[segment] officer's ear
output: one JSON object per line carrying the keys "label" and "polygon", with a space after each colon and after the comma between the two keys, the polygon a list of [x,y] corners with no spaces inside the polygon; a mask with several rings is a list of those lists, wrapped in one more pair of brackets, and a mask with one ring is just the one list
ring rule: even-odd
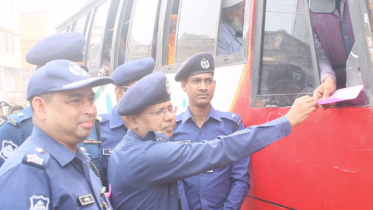
{"label": "officer's ear", "polygon": [[117,101],[119,104],[119,102],[125,93],[125,89],[124,88],[119,86],[115,86],[115,92]]}
{"label": "officer's ear", "polygon": [[46,107],[48,102],[48,100],[43,97],[37,96],[32,99],[31,104],[33,111],[33,115],[37,117],[38,119],[45,120],[47,117]]}
{"label": "officer's ear", "polygon": [[137,115],[128,115],[127,117],[126,115],[126,120],[128,123],[129,128],[132,130],[137,131],[139,126],[138,124],[137,117],[138,119]]}
{"label": "officer's ear", "polygon": [[185,88],[187,81],[186,80],[182,80],[181,82],[181,86],[184,92],[186,92],[186,86]]}

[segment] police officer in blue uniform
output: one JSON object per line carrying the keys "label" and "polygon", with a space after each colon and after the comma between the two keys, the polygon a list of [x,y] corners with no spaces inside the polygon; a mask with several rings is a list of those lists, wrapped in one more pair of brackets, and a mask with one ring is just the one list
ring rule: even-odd
{"label": "police officer in blue uniform", "polygon": [[[85,69],[82,62],[83,58],[83,51],[86,41],[83,35],[77,32],[68,32],[66,33],[61,33],[49,36],[40,41],[30,49],[26,56],[26,61],[31,64],[35,65],[39,68],[47,63],[47,62],[58,59],[64,59],[74,61],[81,65]],[[31,107],[27,107],[19,112],[8,116],[8,120],[0,127],[0,167],[15,151],[31,134],[33,128]]]}
{"label": "police officer in blue uniform", "polygon": [[[106,114],[100,115],[99,119],[101,135],[101,143],[103,158],[102,164],[103,168],[103,171],[101,175],[103,184],[108,187],[107,180],[107,168],[108,162],[112,152],[115,147],[123,138],[127,134],[127,129],[125,122],[125,117],[121,117],[118,113],[116,107],[114,107],[111,112]],[[129,62],[118,67],[114,72],[112,76],[113,83],[115,86],[115,93],[117,102],[119,102],[127,90],[135,83],[140,79],[145,76],[149,74],[153,71],[155,67],[155,60],[151,57]]]}
{"label": "police officer in blue uniform", "polygon": [[[228,135],[238,130],[243,130],[244,126],[239,115],[231,112],[221,112],[214,109],[211,104],[215,89],[216,82],[214,76],[215,65],[213,55],[206,53],[198,53],[186,60],[181,66],[176,74],[175,79],[177,82],[181,82],[182,89],[187,93],[189,100],[189,105],[186,111],[176,117],[176,125],[172,140],[177,141],[188,139],[192,142],[201,142],[207,139],[214,139],[221,135]],[[248,166],[251,158],[248,156],[233,164],[207,171],[184,179],[179,182],[179,193],[182,200],[183,209],[198,210],[204,209],[215,210],[232,209],[239,210],[249,190],[249,175]]]}
{"label": "police officer in blue uniform", "polygon": [[94,93],[91,88],[113,82],[110,78],[91,78],[87,72],[74,62],[66,60],[56,60],[48,63],[37,71],[30,79],[27,91],[27,98],[31,103],[34,127],[31,135],[5,163],[0,169],[0,209],[91,209],[111,209],[110,203],[103,194],[104,189],[99,179],[91,169],[89,164],[92,160],[76,145],[89,136],[94,125],[97,112],[94,102]]}
{"label": "police officer in blue uniform", "polygon": [[306,96],[297,99],[291,109],[285,116],[262,125],[250,127],[227,136],[221,136],[213,140],[200,142],[177,141],[169,141],[173,134],[175,126],[175,117],[170,99],[170,85],[165,75],[161,71],[146,76],[130,88],[119,103],[117,109],[119,115],[127,117],[127,125],[129,129],[126,135],[113,151],[109,161],[108,172],[108,178],[112,188],[111,201],[114,208],[118,210],[131,209],[142,209],[176,210],[180,208],[177,180],[218,168],[226,166],[242,159],[270,144],[290,134],[292,126],[296,126],[306,119],[310,113],[315,110],[316,102],[312,97]]}

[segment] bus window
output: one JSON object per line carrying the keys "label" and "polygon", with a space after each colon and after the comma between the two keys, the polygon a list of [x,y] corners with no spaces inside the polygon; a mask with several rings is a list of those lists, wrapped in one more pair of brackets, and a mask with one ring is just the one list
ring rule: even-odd
{"label": "bus window", "polygon": [[218,30],[219,19],[220,9],[221,2],[214,0],[182,0],[180,6],[179,21],[178,30],[176,36],[175,63],[181,63],[191,56],[197,53],[202,52],[206,52],[210,53],[214,55],[216,51],[216,47]]}
{"label": "bus window", "polygon": [[[312,29],[309,17],[308,5],[302,0],[267,0],[263,5],[265,7],[264,22],[262,35],[258,36],[254,36],[254,57],[259,59],[259,65],[255,65],[255,59],[253,66],[257,66],[259,77],[258,81],[254,76],[252,81],[253,92],[252,97],[257,97],[253,101],[253,106],[290,106],[298,95],[311,94],[316,87],[316,82],[318,82],[317,65],[314,50],[314,44],[311,40],[312,34]],[[258,45],[257,37],[261,38],[262,42]],[[261,53],[255,51],[260,47]]]}
{"label": "bus window", "polygon": [[128,0],[130,1],[124,1],[121,8],[118,9],[118,12],[120,12],[119,18],[116,18],[115,23],[113,26],[113,32],[114,30],[115,32],[114,27],[118,27],[116,36],[115,45],[114,47],[116,48],[113,53],[115,59],[111,59],[113,60],[113,69],[114,71],[116,67],[121,65],[125,63],[126,58],[126,54],[128,31],[131,16],[132,6],[134,1],[132,0]]}
{"label": "bus window", "polygon": [[143,58],[152,56],[153,42],[154,35],[156,24],[158,21],[157,17],[158,15],[159,0],[151,0],[153,1],[145,0],[136,0],[133,7],[132,12],[131,22],[129,26],[129,32],[127,41],[126,45],[127,55],[126,60],[129,61],[137,60]]}
{"label": "bus window", "polygon": [[249,24],[251,19],[250,8],[252,2],[251,0],[233,1],[234,2],[222,0],[222,3],[221,20],[220,19],[219,30],[216,57],[215,61],[217,66],[241,63],[245,63],[247,58],[248,44],[248,40]]}
{"label": "bus window", "polygon": [[87,17],[87,15],[84,15],[83,17],[78,20],[74,23],[72,29],[73,27],[72,31],[77,32],[79,32],[83,34],[84,36],[85,34],[85,29]]}
{"label": "bus window", "polygon": [[178,14],[179,10],[180,0],[175,0],[170,2],[172,3],[171,9],[172,7],[171,13],[169,16],[168,21],[165,21],[164,33],[165,35],[164,40],[165,38],[165,47],[164,52],[167,53],[168,54],[162,57],[167,58],[167,62],[166,60],[167,65],[171,65],[175,63],[175,49],[176,35],[178,20]]}
{"label": "bus window", "polygon": [[[338,1],[335,10],[330,13],[311,13],[312,21],[314,25],[315,39],[315,44],[317,55],[317,60],[319,65],[321,81],[323,84],[319,87],[331,90],[333,92],[337,89],[359,85],[363,85],[363,81],[361,76],[358,52],[359,46],[355,45],[355,38],[353,30],[353,26],[350,13],[350,6],[348,1]],[[336,106],[348,106],[365,105],[369,103],[368,97],[362,92],[357,99],[337,103]]]}
{"label": "bus window", "polygon": [[109,8],[110,4],[110,1],[107,1],[102,4],[96,8],[92,22],[92,25],[90,31],[89,38],[88,42],[89,41],[87,53],[87,65],[89,69],[89,73],[90,73],[92,77],[96,77],[100,68],[101,57],[102,45],[103,38],[105,31],[105,26]]}

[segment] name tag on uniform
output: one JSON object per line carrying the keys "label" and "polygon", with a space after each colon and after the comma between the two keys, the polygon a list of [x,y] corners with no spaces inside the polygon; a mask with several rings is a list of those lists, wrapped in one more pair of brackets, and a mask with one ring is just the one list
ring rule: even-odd
{"label": "name tag on uniform", "polygon": [[81,206],[85,206],[93,204],[95,202],[92,195],[90,194],[86,194],[88,195],[83,195],[78,197],[79,203]]}
{"label": "name tag on uniform", "polygon": [[213,170],[208,170],[210,171],[206,171],[206,173],[213,173]]}
{"label": "name tag on uniform", "polygon": [[103,150],[103,155],[109,156],[112,155],[113,149],[103,149],[102,152]]}

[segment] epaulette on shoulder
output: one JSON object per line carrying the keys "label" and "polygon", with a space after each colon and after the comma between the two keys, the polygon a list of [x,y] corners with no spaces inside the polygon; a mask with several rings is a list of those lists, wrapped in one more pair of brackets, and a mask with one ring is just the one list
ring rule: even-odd
{"label": "epaulette on shoulder", "polygon": [[29,152],[25,154],[22,161],[23,163],[29,165],[45,170],[49,159],[50,158],[50,154],[45,151],[44,149],[39,147],[29,151]]}
{"label": "epaulette on shoulder", "polygon": [[32,112],[31,107],[26,107],[26,108],[18,112],[11,115],[7,116],[7,122],[11,124],[16,126],[18,123],[18,125],[23,121],[31,118],[32,116]]}
{"label": "epaulette on shoulder", "polygon": [[[167,142],[169,141],[169,137],[165,135],[161,132],[157,131],[154,131],[153,140],[153,141],[162,142]],[[145,136],[144,139],[147,139],[148,137],[149,136]],[[151,132],[147,133],[150,134],[151,134]]]}
{"label": "epaulette on shoulder", "polygon": [[238,125],[240,124],[242,120],[240,115],[234,113],[228,112],[220,112],[219,110],[220,117],[234,122]]}

